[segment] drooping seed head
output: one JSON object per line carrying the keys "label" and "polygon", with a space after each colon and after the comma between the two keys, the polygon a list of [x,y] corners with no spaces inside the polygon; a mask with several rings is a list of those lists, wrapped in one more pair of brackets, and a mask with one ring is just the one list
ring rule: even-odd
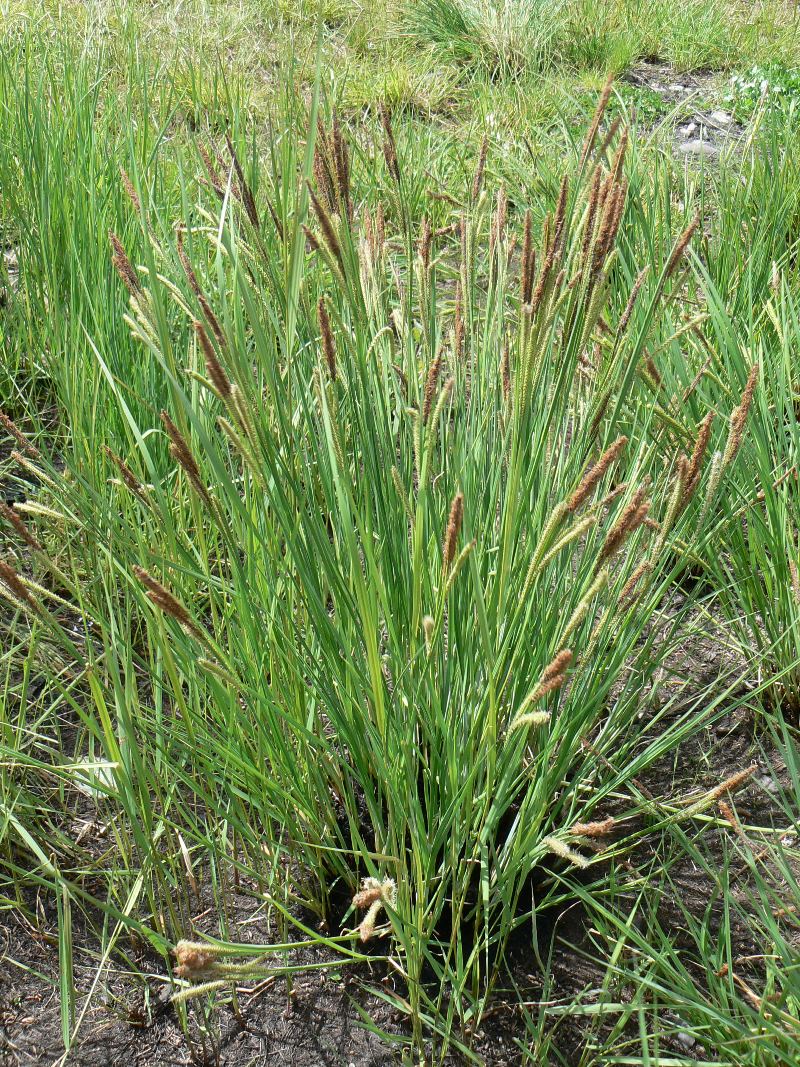
{"label": "drooping seed head", "polygon": [[143,568],[134,565],[133,574],[145,588],[148,597],[154,605],[166,614],[174,618],[185,631],[197,640],[203,640],[202,631],[191,618],[187,610],[168,589]]}
{"label": "drooping seed head", "polygon": [[36,603],[27,587],[14,569],[4,561],[0,560],[0,580],[16,600],[31,608],[36,608]]}
{"label": "drooping seed head", "polygon": [[22,453],[26,454],[35,460],[40,460],[42,457],[39,451],[19,428],[13,420],[0,410],[0,425],[13,437]]}
{"label": "drooping seed head", "polygon": [[35,536],[29,529],[21,517],[15,509],[4,502],[0,502],[0,514],[13,528],[22,541],[35,551],[43,551],[42,545]]}

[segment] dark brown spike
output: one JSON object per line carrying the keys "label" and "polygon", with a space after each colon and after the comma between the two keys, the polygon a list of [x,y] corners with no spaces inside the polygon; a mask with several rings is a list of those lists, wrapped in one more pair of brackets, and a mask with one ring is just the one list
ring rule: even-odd
{"label": "dark brown spike", "polygon": [[230,394],[232,384],[219,361],[215,350],[201,322],[195,320],[193,324],[198,341],[203,353],[207,374],[215,391],[221,399],[226,399]]}
{"label": "dark brown spike", "polygon": [[625,308],[618,324],[617,331],[617,337],[621,336],[624,332],[627,326],[633,311],[640,291],[649,270],[649,266],[645,266],[639,273],[635,281]]}
{"label": "dark brown spike", "polygon": [[109,230],[108,235],[112,250],[112,263],[120,278],[131,296],[136,296],[142,292],[142,286],[138,274],[130,261],[120,240],[114,232]]}
{"label": "dark brown spike", "polygon": [[349,152],[347,143],[343,136],[338,114],[335,110],[333,115],[332,144],[337,191],[341,214],[346,218],[348,222],[352,220],[352,207],[350,189],[350,173]]}
{"label": "dark brown spike", "polygon": [[392,129],[390,114],[385,103],[382,103],[380,107],[380,115],[384,133],[383,150],[385,160],[389,171],[395,181],[400,184],[400,172],[395,140]]}
{"label": "dark brown spike", "polygon": [[237,178],[239,190],[239,196],[245,209],[245,213],[255,230],[260,230],[260,220],[254,196],[251,187],[247,181],[231,138],[226,130],[226,142]]}
{"label": "dark brown spike", "polygon": [[105,444],[104,449],[105,454],[118,470],[126,487],[137,496],[141,496],[143,492],[143,486],[128,464],[108,446]]}
{"label": "dark brown spike", "polygon": [[442,367],[442,360],[441,355],[437,355],[430,365],[426,379],[423,395],[422,417],[423,425],[427,424],[429,418],[436,392],[436,388]]}
{"label": "dark brown spike", "polygon": [[174,618],[185,631],[199,641],[203,641],[203,633],[190,616],[187,610],[167,588],[159,582],[143,568],[134,565],[133,574],[145,588],[148,597],[160,610]]}
{"label": "dark brown spike", "polygon": [[210,497],[201,477],[200,472],[188,443],[166,411],[162,410],[160,414],[161,421],[170,440],[170,453],[184,471],[191,485],[206,504],[210,504]]}
{"label": "dark brown spike", "polygon": [[30,441],[9,416],[0,410],[0,423],[4,428],[14,439],[22,452],[26,454],[35,460],[40,460],[42,457],[40,452]]}
{"label": "dark brown spike", "polygon": [[511,391],[510,353],[507,340],[503,346],[501,358],[501,380],[504,400],[508,401]]}
{"label": "dark brown spike", "polygon": [[712,427],[715,416],[714,412],[709,412],[700,424],[693,451],[689,463],[686,479],[686,487],[683,501],[687,502],[696,489],[700,479],[702,463],[706,453],[710,439]]}
{"label": "dark brown spike", "polygon": [[323,353],[331,380],[336,381],[337,373],[336,350],[329,317],[324,297],[320,295],[317,307],[318,317],[321,334]]}
{"label": "dark brown spike", "polygon": [[27,587],[14,569],[4,561],[0,560],[0,582],[2,582],[16,599],[31,608],[36,608],[36,601],[34,600]]}
{"label": "dark brown spike", "polygon": [[226,192],[226,184],[217,169],[216,165],[207,149],[202,143],[197,143],[197,149],[206,171],[208,182],[210,186],[220,199],[224,199]]}

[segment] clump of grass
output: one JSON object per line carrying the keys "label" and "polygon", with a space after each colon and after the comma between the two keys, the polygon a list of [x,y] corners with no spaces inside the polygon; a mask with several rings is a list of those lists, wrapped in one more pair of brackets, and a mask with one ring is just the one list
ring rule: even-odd
{"label": "clump of grass", "polygon": [[539,68],[546,64],[565,25],[566,4],[561,0],[446,0],[417,0],[408,7],[407,18],[412,32],[435,46],[457,62],[478,65],[492,71],[507,72]]}
{"label": "clump of grass", "polygon": [[[509,937],[546,907],[554,866],[603,862],[581,844],[586,827],[606,823],[608,795],[662,750],[665,740],[641,748],[634,725],[641,696],[681,619],[658,614],[671,581],[685,565],[701,512],[710,524],[734,457],[709,467],[703,428],[684,427],[692,448],[665,463],[659,411],[640,402],[646,347],[679,284],[696,222],[672,239],[657,273],[636,272],[619,243],[627,202],[626,131],[602,126],[608,85],[587,139],[551,196],[541,229],[527,209],[510,214],[505,189],[494,187],[488,139],[457,205],[414,187],[427,162],[400,146],[387,110],[378,130],[383,182],[360,196],[355,157],[340,121],[321,127],[300,158],[297,140],[285,132],[265,176],[234,141],[199,153],[208,198],[170,246],[167,226],[154,234],[142,209],[142,267],[117,237],[111,249],[128,303],[127,328],[170,385],[161,427],[119,402],[131,430],[127,449],[107,455],[107,484],[73,467],[65,479],[43,455],[34,463],[48,508],[40,524],[61,523],[74,558],[68,627],[40,599],[43,587],[14,570],[0,586],[22,613],[61,636],[90,692],[80,739],[112,769],[103,803],[126,814],[118,845],[128,866],[145,870],[147,934],[159,949],[191,933],[187,854],[231,878],[248,877],[288,924],[301,906],[342,930],[334,945],[378,940],[395,959],[416,1048],[442,1017],[471,1030],[485,1008]],[[177,336],[195,336],[186,372],[176,358],[170,324],[177,309],[187,319]],[[353,899],[353,912],[336,912],[334,888],[343,883]],[[215,253],[227,264],[217,277],[202,268]],[[90,547],[101,566],[91,581],[86,569]],[[426,208],[418,228],[411,195]]]}

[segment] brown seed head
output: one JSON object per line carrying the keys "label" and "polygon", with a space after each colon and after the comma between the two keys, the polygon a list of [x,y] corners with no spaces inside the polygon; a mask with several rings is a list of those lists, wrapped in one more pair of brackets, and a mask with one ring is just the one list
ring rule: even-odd
{"label": "brown seed head", "polygon": [[461,361],[464,353],[464,341],[465,331],[462,306],[463,302],[463,294],[460,278],[456,284],[453,339],[454,357],[457,363]]}
{"label": "brown seed head", "polygon": [[507,218],[507,194],[504,185],[501,185],[498,191],[497,198],[497,203],[494,221],[492,229],[492,241],[493,245],[499,244],[502,239],[505,229]]}
{"label": "brown seed head", "polygon": [[612,163],[610,173],[613,182],[619,182],[621,175],[629,139],[629,132],[626,126],[622,132],[617,150]]}
{"label": "brown seed head", "polygon": [[400,173],[396,147],[391,124],[390,114],[385,103],[382,103],[380,107],[381,120],[384,132],[383,151],[388,170],[395,181],[400,184]]}
{"label": "brown seed head", "polygon": [[29,440],[13,421],[4,412],[0,411],[0,424],[14,439],[22,452],[37,461],[42,458],[41,453]]}
{"label": "brown seed head", "polygon": [[185,249],[185,240],[186,226],[182,224],[177,227],[176,234],[176,242],[178,257],[190,287],[197,297],[201,294],[201,288],[191,263]]}
{"label": "brown seed head", "polygon": [[650,507],[650,502],[645,500],[646,488],[640,488],[634,494],[631,500],[607,534],[598,559],[598,565],[605,561],[620,547],[630,534],[642,524],[647,517]]}
{"label": "brown seed head", "polygon": [[324,297],[320,296],[317,307],[322,343],[323,353],[331,380],[336,382],[337,374],[336,351],[329,317]]}
{"label": "brown seed head", "polygon": [[224,199],[226,192],[226,184],[220,174],[214,161],[205,146],[198,142],[197,149],[205,168],[209,185],[219,197],[220,199]]}
{"label": "brown seed head", "polygon": [[629,440],[626,436],[620,436],[602,455],[596,464],[589,469],[570,498],[567,507],[568,511],[574,513],[589,496],[611,466],[619,456]]}
{"label": "brown seed head", "polygon": [[622,120],[620,116],[616,116],[612,121],[601,143],[597,152],[597,157],[600,161],[603,159],[610,145],[617,133],[621,125]]}
{"label": "brown seed head", "polygon": [[117,468],[121,476],[124,483],[130,491],[137,495],[142,493],[143,487],[139,480],[126,462],[112,450],[109,446],[105,445],[104,450],[105,454]]}
{"label": "brown seed head", "polygon": [[734,411],[731,415],[729,433],[723,457],[723,466],[727,465],[736,455],[740,447],[748,414],[752,401],[759,374],[759,364],[755,363],[752,367],[738,407]]}
{"label": "brown seed head", "polygon": [[442,360],[441,355],[437,355],[430,365],[426,379],[423,397],[423,402],[422,415],[423,425],[427,425],[435,395],[437,383],[442,369]]}
{"label": "brown seed head", "polygon": [[626,583],[621,592],[619,598],[619,603],[623,604],[633,597],[634,592],[641,579],[652,570],[652,564],[648,561],[644,561],[637,566]]}
{"label": "brown seed head", "polygon": [[758,763],[753,763],[752,765],[728,778],[712,790],[709,795],[710,799],[715,800],[727,793],[732,793],[743,785],[755,774],[758,769]]}
{"label": "brown seed head", "polygon": [[226,141],[238,182],[238,193],[248,219],[256,230],[260,230],[260,220],[252,189],[245,176],[231,138],[226,130]]}
{"label": "brown seed head", "polygon": [[444,570],[448,571],[455,557],[458,539],[460,534],[463,518],[463,508],[464,498],[462,493],[458,492],[453,499],[450,510],[443,545],[443,552]]}
{"label": "brown seed head", "polygon": [[377,900],[382,899],[382,890],[380,884],[372,884],[371,882],[354,895],[351,902],[353,907],[359,909],[367,908]]}
{"label": "brown seed head", "polygon": [[348,147],[343,135],[338,113],[334,110],[332,133],[332,146],[337,192],[341,213],[349,222],[352,218],[352,207],[350,189],[350,167]]}
{"label": "brown seed head", "polygon": [[686,502],[694,492],[700,480],[702,463],[707,450],[710,439],[712,427],[715,416],[713,412],[709,412],[700,425],[687,472],[685,497]]}
{"label": "brown seed head", "polygon": [[680,236],[672,252],[667,264],[664,275],[665,281],[673,275],[677,268],[692,238],[700,223],[700,217],[697,213],[693,219]]}
{"label": "brown seed head", "polygon": [[526,705],[530,706],[540,701],[550,693],[559,689],[563,686],[566,680],[566,674],[556,674],[540,682],[527,699]]}
{"label": "brown seed head", "polygon": [[588,130],[580,158],[579,167],[583,167],[594,147],[598,131],[610,98],[614,79],[612,74],[608,78],[601,92],[594,116]]}
{"label": "brown seed head", "polygon": [[501,358],[501,377],[503,396],[506,401],[509,399],[511,392],[511,380],[510,363],[509,346],[507,340],[503,346]]}
{"label": "brown seed head", "polygon": [[313,207],[318,220],[324,238],[329,250],[334,257],[344,275],[344,260],[341,245],[336,230],[330,217],[311,186],[309,184],[309,192]]}
{"label": "brown seed head", "polygon": [[112,249],[112,263],[124,285],[128,290],[131,296],[136,296],[143,290],[138,274],[129,259],[120,240],[113,231],[109,230],[108,236]]}
{"label": "brown seed head", "polygon": [[190,483],[201,498],[208,504],[210,500],[207,490],[203,482],[197,465],[188,443],[166,411],[162,410],[160,414],[161,421],[170,440],[170,453],[183,469]]}
{"label": "brown seed head", "polygon": [[144,569],[138,566],[133,566],[133,574],[146,589],[148,597],[154,605],[166,614],[174,618],[185,631],[198,640],[202,640],[202,632],[190,616],[187,610],[174,596],[169,590],[154,578]]}
{"label": "brown seed head", "polygon": [[585,823],[577,822],[570,829],[571,835],[595,838],[605,836],[612,832],[616,824],[614,817],[610,816],[604,820]]}
{"label": "brown seed head", "polygon": [[214,961],[214,953],[197,944],[185,941],[179,941],[176,946],[174,952],[176,963],[175,973],[178,977],[193,978],[205,971]]}
{"label": "brown seed head", "polygon": [[562,649],[545,668],[542,673],[539,680],[540,684],[548,681],[555,677],[563,675],[573,660],[573,652],[569,649]]}
{"label": "brown seed head", "polygon": [[141,214],[141,202],[133,184],[125,168],[120,165],[119,170],[122,183],[124,189],[136,212]]}
{"label": "brown seed head", "polygon": [[43,551],[42,545],[28,528],[21,517],[15,509],[4,502],[0,502],[0,514],[14,529],[22,541],[35,551]]}
{"label": "brown seed head", "polygon": [[418,253],[423,267],[426,271],[430,264],[431,250],[433,233],[429,219],[426,215],[422,220],[418,248]]}
{"label": "brown seed head", "polygon": [[28,589],[14,569],[4,561],[0,561],[0,580],[17,600],[32,608],[36,606],[36,604]]}
{"label": "brown seed head", "polygon": [[231,382],[219,361],[214,348],[203,326],[199,321],[195,320],[194,327],[198,342],[203,352],[207,374],[215,391],[223,400],[229,396],[231,389]]}
{"label": "brown seed head", "polygon": [[621,336],[624,332],[627,326],[631,316],[640,291],[649,270],[649,266],[645,266],[639,273],[634,283],[627,303],[622,316],[619,321],[617,329],[617,337]]}

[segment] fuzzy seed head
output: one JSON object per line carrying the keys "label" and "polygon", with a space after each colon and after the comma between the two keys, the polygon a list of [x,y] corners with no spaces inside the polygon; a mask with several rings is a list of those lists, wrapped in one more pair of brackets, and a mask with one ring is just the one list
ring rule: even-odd
{"label": "fuzzy seed head", "polygon": [[337,374],[336,351],[329,317],[324,297],[320,296],[317,307],[322,343],[323,354],[331,380],[336,382]]}
{"label": "fuzzy seed head", "polygon": [[612,465],[616,461],[628,442],[628,438],[623,435],[618,438],[602,455],[596,464],[588,470],[567,503],[567,510],[573,514],[587,499]]}

